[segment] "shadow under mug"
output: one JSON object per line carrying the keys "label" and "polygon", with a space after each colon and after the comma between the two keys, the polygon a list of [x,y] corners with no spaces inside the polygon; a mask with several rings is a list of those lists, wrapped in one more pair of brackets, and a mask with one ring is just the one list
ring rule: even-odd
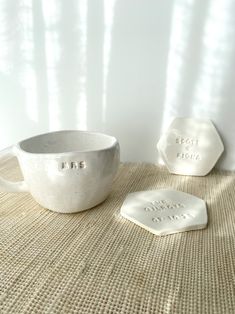
{"label": "shadow under mug", "polygon": [[104,201],[110,193],[112,182],[116,174],[120,160],[120,150],[118,141],[114,137],[107,135],[93,132],[72,130],[70,131],[60,131],[39,135],[22,141],[8,149],[3,153],[13,155],[17,157],[24,179],[24,181],[16,182],[10,182],[0,177],[0,190],[7,192],[30,192],[36,201],[42,206],[53,211],[64,213],[73,213],[88,209],[93,207]]}

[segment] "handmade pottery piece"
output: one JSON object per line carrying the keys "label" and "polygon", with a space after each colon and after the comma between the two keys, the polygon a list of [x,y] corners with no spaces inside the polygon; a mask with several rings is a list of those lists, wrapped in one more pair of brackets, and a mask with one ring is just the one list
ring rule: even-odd
{"label": "handmade pottery piece", "polygon": [[159,153],[170,173],[176,174],[187,175],[203,176],[209,173],[214,166],[224,150],[223,144],[219,135],[211,121],[207,119],[181,118],[174,119],[166,133],[162,135],[157,146]]}
{"label": "handmade pottery piece", "polygon": [[189,194],[179,191],[171,189],[159,189],[161,190],[144,191],[132,193],[127,196],[121,208],[121,215],[125,218],[131,221],[154,234],[161,236],[180,232],[205,228],[207,224],[207,216],[206,203],[201,199]]}
{"label": "handmade pottery piece", "polygon": [[8,192],[24,192],[29,191],[37,202],[44,207],[57,212],[72,213],[84,210],[95,206],[105,200],[110,191],[112,182],[119,166],[119,145],[117,140],[113,137],[103,134],[84,131],[60,131],[39,135],[22,141],[4,152],[6,154],[11,154],[17,156],[24,179],[22,182],[10,182],[0,177],[0,190]]}

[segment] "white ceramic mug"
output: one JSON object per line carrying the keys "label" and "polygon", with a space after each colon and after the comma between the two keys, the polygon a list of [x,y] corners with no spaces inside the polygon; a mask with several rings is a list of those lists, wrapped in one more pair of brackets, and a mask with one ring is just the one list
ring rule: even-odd
{"label": "white ceramic mug", "polygon": [[106,199],[111,189],[112,182],[118,169],[120,157],[120,151],[118,142],[114,137],[103,134],[85,131],[63,131],[53,132],[36,136],[22,141],[6,151],[5,153],[15,155],[18,159],[24,180],[20,182],[10,182],[0,177],[0,190],[7,192],[29,192],[40,205],[54,211],[64,213],[73,213],[94,207]]}

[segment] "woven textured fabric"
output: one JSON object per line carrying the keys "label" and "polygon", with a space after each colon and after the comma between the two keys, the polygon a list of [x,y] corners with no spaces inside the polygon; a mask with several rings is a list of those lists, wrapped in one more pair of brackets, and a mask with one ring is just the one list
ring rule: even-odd
{"label": "woven textured fabric", "polygon": [[[0,313],[41,313],[126,313],[130,314],[141,313],[235,313],[235,177],[233,173],[218,171],[214,171],[206,177],[193,177],[170,175],[165,168],[149,164],[122,164],[113,185],[112,191],[108,199],[102,204],[92,209],[76,214],[58,214],[42,208],[32,198],[28,193],[17,194],[9,193],[0,193]],[[163,188],[171,187],[192,194],[205,200],[208,208],[209,223],[206,229],[181,233],[160,237],[152,234],[120,216],[120,208],[127,194],[136,191]],[[1,161],[0,174],[10,179],[17,179],[20,175],[15,159]]]}

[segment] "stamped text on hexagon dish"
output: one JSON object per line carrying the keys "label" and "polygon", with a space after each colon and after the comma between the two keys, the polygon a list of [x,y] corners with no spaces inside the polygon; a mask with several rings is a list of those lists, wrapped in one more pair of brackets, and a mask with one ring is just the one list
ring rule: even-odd
{"label": "stamped text on hexagon dish", "polygon": [[191,138],[177,137],[176,140],[176,144],[184,145],[197,146],[198,146],[199,140],[196,138]]}
{"label": "stamped text on hexagon dish", "polygon": [[175,203],[171,201],[167,200],[161,200],[157,201],[153,201],[149,202],[148,206],[144,208],[146,212],[147,211],[149,212],[158,211],[162,211],[170,209],[176,209],[185,208],[185,205],[181,203]]}
{"label": "stamped text on hexagon dish", "polygon": [[201,160],[200,154],[196,153],[177,153],[177,156],[176,154],[177,159],[184,160],[188,160],[197,161]]}
{"label": "stamped text on hexagon dish", "polygon": [[184,214],[174,215],[164,216],[158,217],[154,217],[153,216],[152,221],[158,223],[162,222],[166,220],[171,221],[176,221],[184,219],[195,218],[194,215],[193,215],[189,213],[182,213]]}
{"label": "stamped text on hexagon dish", "polygon": [[186,152],[179,152],[176,154],[176,158],[180,160],[184,160],[197,161],[201,160],[201,157],[199,153],[197,152],[192,152],[192,148],[199,145],[199,140],[196,138],[192,138],[186,137],[188,138],[181,137],[177,137],[175,143],[184,147],[185,151]]}
{"label": "stamped text on hexagon dish", "polygon": [[[186,208],[185,204],[178,202],[174,202],[167,200],[162,199],[164,200],[153,201],[149,202],[148,206],[144,208],[145,211],[150,212],[163,212],[167,210],[181,210],[185,208]],[[175,214],[163,216],[154,217],[153,216],[152,221],[158,223],[165,221],[175,221],[185,219],[194,218],[194,216],[190,213],[177,213],[179,214]]]}

